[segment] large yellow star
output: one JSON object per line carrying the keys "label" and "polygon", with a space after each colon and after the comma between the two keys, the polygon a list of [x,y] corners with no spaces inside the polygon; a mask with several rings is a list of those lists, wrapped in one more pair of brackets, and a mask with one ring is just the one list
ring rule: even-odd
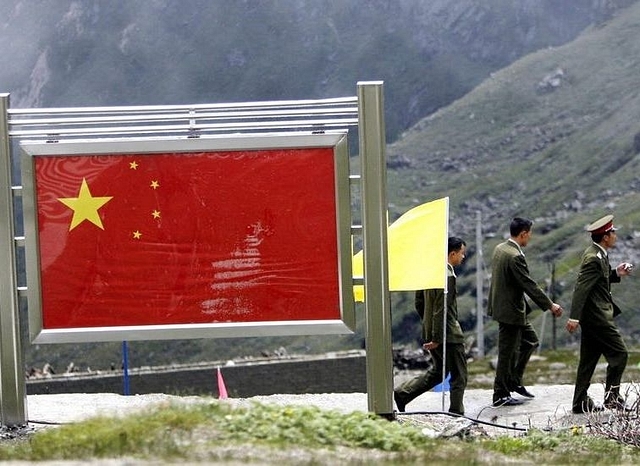
{"label": "large yellow star", "polygon": [[69,232],[85,220],[87,220],[104,230],[101,219],[97,210],[113,198],[111,197],[94,197],[92,196],[85,178],[83,178],[79,193],[77,198],[58,198],[58,200],[74,211],[69,230]]}

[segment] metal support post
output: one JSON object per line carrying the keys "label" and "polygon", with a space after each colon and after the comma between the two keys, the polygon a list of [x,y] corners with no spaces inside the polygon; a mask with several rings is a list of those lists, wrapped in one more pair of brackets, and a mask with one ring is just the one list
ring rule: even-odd
{"label": "metal support post", "polygon": [[19,319],[19,310],[17,290],[16,246],[15,241],[12,184],[12,172],[8,123],[9,94],[0,94],[0,242],[0,261],[3,265],[0,269],[0,402],[1,420],[3,425],[21,425],[26,423],[26,384],[23,367]]}
{"label": "metal support post", "polygon": [[485,354],[484,335],[484,267],[483,252],[482,229],[482,223],[481,212],[477,210],[476,237],[476,244],[477,248],[476,255],[476,290],[477,294],[476,299],[476,315],[477,321],[476,326],[477,342],[478,358],[484,358]]}
{"label": "metal support post", "polygon": [[393,373],[390,300],[389,292],[387,235],[388,221],[387,216],[386,153],[383,96],[383,83],[379,81],[358,83],[359,135],[359,145],[361,157],[361,174],[364,278],[366,325],[365,333],[368,410],[383,415],[393,413]]}

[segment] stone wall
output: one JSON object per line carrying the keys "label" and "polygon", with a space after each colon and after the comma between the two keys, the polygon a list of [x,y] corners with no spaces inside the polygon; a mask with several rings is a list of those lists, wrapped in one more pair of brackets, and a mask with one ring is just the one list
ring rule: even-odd
{"label": "stone wall", "polygon": [[[316,393],[337,393],[366,392],[366,364],[365,355],[332,357],[330,358],[287,359],[274,361],[245,363],[232,365],[224,365],[221,369],[226,388],[230,397],[243,398],[260,395]],[[205,395],[218,396],[217,372],[218,365],[212,363],[193,366],[148,369],[129,371],[129,395],[159,393],[182,395]],[[80,374],[64,375],[55,375],[49,378],[27,380],[27,394],[84,393],[124,393],[124,380],[123,371],[115,371],[105,374],[84,375]]]}

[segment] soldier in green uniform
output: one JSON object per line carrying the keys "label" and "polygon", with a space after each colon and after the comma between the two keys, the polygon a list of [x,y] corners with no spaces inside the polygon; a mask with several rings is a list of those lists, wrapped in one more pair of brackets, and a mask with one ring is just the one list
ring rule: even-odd
{"label": "soldier in green uniform", "polygon": [[[407,404],[420,395],[430,390],[443,381],[443,361],[446,357],[445,371],[451,374],[450,385],[451,394],[449,412],[464,415],[463,397],[467,382],[467,365],[464,344],[464,335],[458,320],[456,278],[454,267],[460,265],[465,258],[466,244],[463,240],[457,237],[449,237],[448,242],[447,285],[446,304],[445,309],[445,294],[443,289],[432,289],[416,291],[415,307],[422,320],[422,336],[425,342],[422,347],[430,352],[434,364],[427,372],[405,382],[394,390],[394,399],[400,412],[404,412]],[[445,345],[445,334],[443,312],[446,312],[446,348]]]}
{"label": "soldier in green uniform", "polygon": [[620,282],[622,277],[629,274],[633,266],[625,262],[619,264],[615,269],[611,269],[607,251],[615,245],[617,237],[613,222],[613,215],[607,215],[588,226],[587,231],[591,233],[592,243],[583,254],[579,272],[573,294],[570,316],[566,328],[571,334],[581,327],[580,348],[580,356],[572,405],[572,412],[577,413],[600,411],[604,408],[595,404],[588,394],[591,378],[600,358],[603,354],[608,364],[606,375],[604,407],[612,409],[625,409],[625,401],[620,395],[620,384],[628,357],[627,348],[613,319],[621,312],[611,297],[610,284]]}
{"label": "soldier in green uniform", "polygon": [[533,221],[517,217],[510,223],[510,238],[497,246],[494,250],[491,262],[492,274],[488,300],[488,315],[498,322],[498,359],[494,384],[493,407],[520,405],[523,401],[510,397],[513,391],[528,398],[535,397],[524,386],[522,381],[526,366],[535,349],[539,346],[539,341],[536,333],[528,319],[531,309],[525,298],[525,294],[530,298],[543,310],[550,310],[556,316],[562,315],[562,307],[551,300],[529,275],[528,267],[522,248],[527,245],[531,236]]}

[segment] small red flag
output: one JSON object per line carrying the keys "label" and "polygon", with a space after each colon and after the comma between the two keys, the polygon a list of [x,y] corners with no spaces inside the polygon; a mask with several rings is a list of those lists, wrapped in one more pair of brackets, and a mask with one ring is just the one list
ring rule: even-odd
{"label": "small red flag", "polygon": [[225,383],[220,368],[217,368],[217,381],[218,387],[219,399],[227,399],[228,395]]}
{"label": "small red flag", "polygon": [[129,154],[35,157],[36,204],[38,217],[43,325],[43,329],[137,325],[332,319],[340,319],[336,229],[334,163],[333,148],[308,148],[188,153]]}

